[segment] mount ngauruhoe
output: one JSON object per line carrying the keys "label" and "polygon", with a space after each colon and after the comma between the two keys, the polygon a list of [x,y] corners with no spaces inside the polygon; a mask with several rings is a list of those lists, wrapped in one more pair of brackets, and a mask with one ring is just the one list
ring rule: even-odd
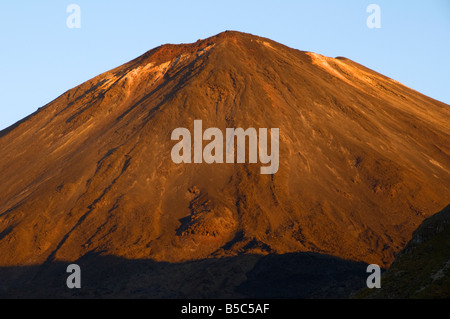
{"label": "mount ngauruhoe", "polygon": [[[56,263],[68,264],[103,258],[117,258],[128,262],[144,260],[173,266],[201,261],[226,260],[241,256],[277,256],[306,253],[360,263],[376,263],[383,267],[389,266],[423,220],[450,203],[450,110],[448,105],[428,97],[346,58],[333,58],[293,49],[268,39],[237,32],[225,32],[192,44],[162,45],[123,65],[100,75],[70,90],[23,120],[0,132],[0,264],[9,286],[50,274],[44,270]],[[177,142],[170,138],[174,128],[186,128],[193,133],[195,120],[202,120],[203,128],[217,128],[224,132],[229,128],[279,128],[279,167],[275,174],[260,174],[261,163],[174,163],[170,152]],[[124,268],[113,276],[136,276]],[[246,279],[230,272],[237,285]]]}

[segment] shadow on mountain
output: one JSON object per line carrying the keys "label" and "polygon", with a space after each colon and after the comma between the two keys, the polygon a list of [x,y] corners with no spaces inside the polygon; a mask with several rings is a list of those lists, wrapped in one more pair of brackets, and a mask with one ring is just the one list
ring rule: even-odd
{"label": "shadow on mountain", "polygon": [[67,277],[71,275],[65,271],[70,263],[58,261],[36,266],[0,267],[0,298],[168,298],[172,299],[183,298],[195,299],[206,298],[216,299],[226,298],[347,298],[354,292],[365,286],[366,276],[366,264],[342,259],[327,255],[314,253],[292,253],[280,255],[262,255],[250,254],[233,257],[213,258],[181,263],[156,262],[151,260],[132,260],[111,256],[103,256],[99,253],[91,253],[74,262],[81,267],[81,289],[69,289],[66,285]]}

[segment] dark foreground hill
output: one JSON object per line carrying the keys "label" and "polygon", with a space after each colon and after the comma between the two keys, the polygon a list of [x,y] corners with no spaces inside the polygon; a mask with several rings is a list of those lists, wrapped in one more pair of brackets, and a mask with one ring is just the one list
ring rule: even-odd
{"label": "dark foreground hill", "polygon": [[384,274],[381,280],[382,284],[380,289],[365,289],[356,295],[361,298],[450,298],[450,205],[440,212],[425,220],[415,232],[411,240],[407,245],[397,256],[391,267]]}

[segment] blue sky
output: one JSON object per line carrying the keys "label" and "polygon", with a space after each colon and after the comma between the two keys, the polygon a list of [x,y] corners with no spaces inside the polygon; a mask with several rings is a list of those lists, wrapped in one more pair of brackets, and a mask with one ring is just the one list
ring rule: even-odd
{"label": "blue sky", "polygon": [[[122,64],[161,44],[168,43],[187,43],[211,36],[226,30],[236,30],[270,38],[294,48],[334,57],[344,56],[386,75],[420,92],[450,105],[450,0],[411,1],[399,0],[392,1],[337,0],[219,1],[206,1],[82,0],[15,1],[2,1],[0,5],[0,71],[0,130],[16,122],[57,97],[69,89],[99,74]],[[371,29],[367,27],[367,6],[373,3],[381,7],[381,29]],[[68,4],[78,4],[81,9],[81,28],[69,29],[66,24]]]}

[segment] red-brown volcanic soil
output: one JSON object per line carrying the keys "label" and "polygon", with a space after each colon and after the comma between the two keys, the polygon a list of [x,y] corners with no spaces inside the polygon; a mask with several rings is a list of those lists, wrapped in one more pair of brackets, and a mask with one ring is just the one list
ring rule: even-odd
{"label": "red-brown volcanic soil", "polygon": [[[268,39],[237,32],[225,32],[213,37],[190,44],[160,46],[132,61],[96,77],[68,91],[25,119],[0,133],[0,267],[36,265],[59,261],[70,262],[89,254],[174,263],[249,254],[313,252],[335,256],[345,259],[388,266],[424,219],[450,203],[450,111],[448,105],[430,98],[346,58],[331,58],[290,48]],[[171,160],[172,130],[184,126],[192,132],[195,119],[202,120],[205,128],[280,128],[280,167],[275,175],[260,175],[261,164],[176,164]]]}

